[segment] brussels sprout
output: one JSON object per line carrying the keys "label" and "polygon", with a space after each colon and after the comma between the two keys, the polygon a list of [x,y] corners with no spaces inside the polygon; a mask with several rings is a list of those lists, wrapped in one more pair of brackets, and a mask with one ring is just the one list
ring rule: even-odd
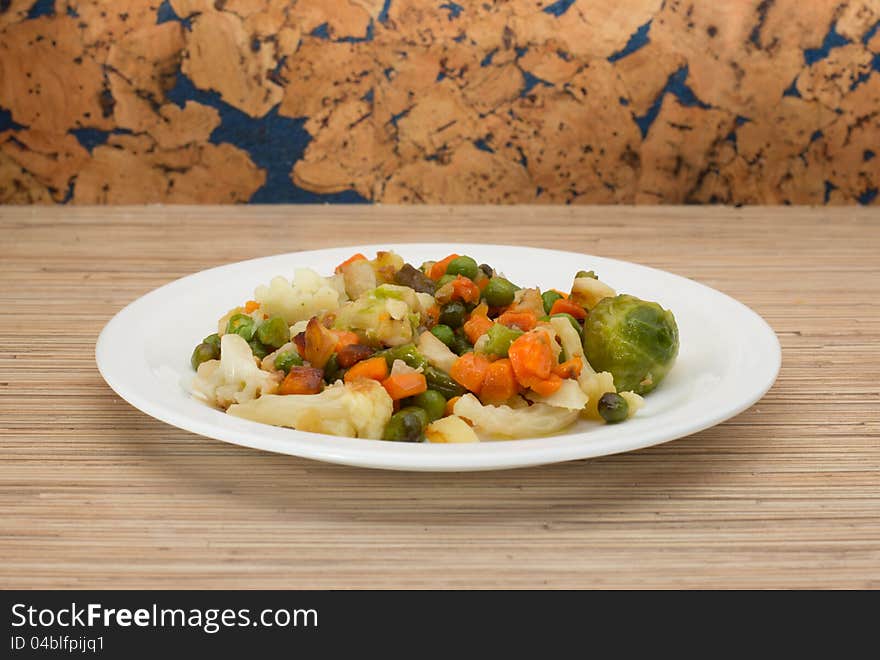
{"label": "brussels sprout", "polygon": [[653,390],[672,368],[679,349],[678,329],[672,312],[665,310],[657,303],[644,301],[630,295],[623,294],[602,299],[589,314],[584,327],[584,344],[585,354],[591,366],[597,371],[609,371],[613,376],[617,391],[633,391],[639,394],[645,394]]}

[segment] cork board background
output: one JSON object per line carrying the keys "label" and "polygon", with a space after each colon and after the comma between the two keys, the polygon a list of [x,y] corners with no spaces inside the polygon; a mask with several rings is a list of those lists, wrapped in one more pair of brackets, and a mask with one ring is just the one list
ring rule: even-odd
{"label": "cork board background", "polygon": [[880,0],[732,0],[727,2],[668,0],[439,0],[0,0],[0,204],[66,203],[95,204],[277,202],[490,203],[600,203],[877,204],[880,165]]}

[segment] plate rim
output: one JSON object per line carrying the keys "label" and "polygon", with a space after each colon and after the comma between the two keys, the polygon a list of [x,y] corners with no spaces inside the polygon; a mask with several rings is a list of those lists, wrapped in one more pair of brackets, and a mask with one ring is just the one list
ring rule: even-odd
{"label": "plate rim", "polygon": [[[419,242],[412,243],[357,244],[279,253],[218,265],[182,276],[153,289],[128,303],[106,322],[96,341],[95,358],[100,375],[115,393],[138,410],[173,427],[209,438],[255,449],[345,465],[408,471],[462,471],[507,469],[598,457],[631,451],[683,438],[719,424],[745,411],[762,398],[774,384],[781,368],[782,354],[779,338],[767,321],[752,309],[732,296],[700,282],[669,271],[634,262],[579,252],[523,245],[483,243]],[[536,438],[490,441],[472,444],[390,443],[386,441],[339,437],[273,426],[230,417],[223,412],[205,406],[206,410],[222,416],[223,424],[206,422],[182,415],[121,382],[109,356],[114,329],[151,300],[189,279],[208,277],[214,272],[232,267],[245,268],[254,262],[287,258],[346,250],[366,251],[391,250],[401,253],[408,249],[436,248],[453,251],[473,249],[531,250],[618,264],[656,273],[722,298],[752,321],[768,341],[763,348],[770,349],[762,380],[734,405],[715,410],[695,424],[673,426],[672,432],[665,426],[630,437],[624,433],[614,442],[578,442],[576,437],[587,435],[589,430]],[[276,438],[278,430],[286,436]],[[290,442],[299,438],[304,442]]]}

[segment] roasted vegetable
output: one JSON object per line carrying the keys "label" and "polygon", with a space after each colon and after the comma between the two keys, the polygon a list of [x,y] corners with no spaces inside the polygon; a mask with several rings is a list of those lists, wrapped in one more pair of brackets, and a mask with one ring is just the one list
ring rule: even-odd
{"label": "roasted vegetable", "polygon": [[398,285],[406,286],[411,288],[415,291],[433,294],[436,287],[436,283],[421,271],[408,264],[404,264],[402,268],[395,273],[394,280]]}
{"label": "roasted vegetable", "polygon": [[210,360],[199,365],[197,375],[192,384],[192,390],[194,395],[212,405],[225,408],[234,403],[240,403],[254,399],[264,394],[275,392],[278,386],[279,378],[277,374],[261,370],[257,365],[251,348],[239,334],[231,333],[223,336],[221,340],[221,360]]}
{"label": "roasted vegetable", "polygon": [[630,390],[638,394],[644,394],[653,390],[663,379],[672,367],[678,354],[679,342],[678,329],[672,312],[665,310],[657,303],[644,301],[630,295],[622,294],[599,302],[587,318],[584,330],[584,346],[587,359],[594,369],[612,373],[617,390]]}

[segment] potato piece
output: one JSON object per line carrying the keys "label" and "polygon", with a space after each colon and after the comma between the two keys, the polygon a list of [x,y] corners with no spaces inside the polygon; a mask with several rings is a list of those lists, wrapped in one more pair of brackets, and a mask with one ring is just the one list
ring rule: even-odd
{"label": "potato piece", "polygon": [[473,429],[461,418],[453,415],[436,420],[428,425],[425,431],[425,435],[428,442],[437,443],[468,443],[479,442],[479,438]]}
{"label": "potato piece", "polygon": [[426,331],[420,335],[418,343],[418,348],[431,365],[447,373],[451,370],[452,365],[459,358],[444,343],[430,332]]}
{"label": "potato piece", "polygon": [[617,294],[611,287],[597,279],[586,277],[575,278],[570,296],[571,301],[584,307],[588,310],[592,310],[601,299],[608,297],[612,297]]}

